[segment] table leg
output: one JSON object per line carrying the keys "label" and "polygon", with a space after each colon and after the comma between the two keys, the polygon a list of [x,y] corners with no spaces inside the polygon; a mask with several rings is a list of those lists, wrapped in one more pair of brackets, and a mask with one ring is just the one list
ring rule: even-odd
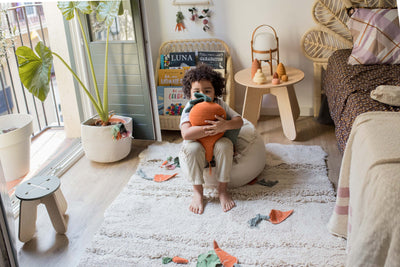
{"label": "table leg", "polygon": [[271,93],[277,97],[277,101],[280,114],[283,131],[286,137],[290,140],[295,140],[297,135],[295,121],[299,116],[300,112],[298,104],[293,85],[290,85],[286,87],[271,88]]}
{"label": "table leg", "polygon": [[247,87],[245,97],[244,104],[242,112],[242,116],[249,121],[255,126],[257,125],[257,122],[259,118],[260,111],[262,100],[262,96],[263,94],[260,89],[257,88]]}

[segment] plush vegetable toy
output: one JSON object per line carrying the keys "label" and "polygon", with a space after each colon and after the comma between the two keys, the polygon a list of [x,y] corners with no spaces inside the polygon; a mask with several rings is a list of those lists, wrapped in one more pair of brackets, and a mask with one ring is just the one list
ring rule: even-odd
{"label": "plush vegetable toy", "polygon": [[[198,126],[207,125],[206,120],[216,120],[215,115],[217,115],[226,119],[226,112],[218,103],[212,102],[211,98],[203,94],[199,93],[195,93],[195,96],[197,99],[189,101],[189,103],[193,107],[189,107],[188,111],[190,111],[189,117],[190,123],[194,126]],[[205,149],[205,155],[206,159],[210,167],[213,155],[213,149],[216,142],[219,139],[224,135],[224,132],[217,134],[212,136],[208,136],[201,138],[197,140],[202,144]],[[211,173],[211,167],[210,170]]]}
{"label": "plush vegetable toy", "polygon": [[216,253],[221,262],[221,264],[225,267],[233,267],[236,263],[237,265],[238,261],[237,258],[231,255],[220,248],[219,247],[216,241],[214,240],[213,242],[214,246],[214,250]]}
{"label": "plush vegetable toy", "polygon": [[176,15],[176,19],[177,25],[176,23],[175,32],[176,30],[180,31],[183,31],[185,28],[184,23],[183,25],[184,16],[182,12],[180,11],[178,11]]}

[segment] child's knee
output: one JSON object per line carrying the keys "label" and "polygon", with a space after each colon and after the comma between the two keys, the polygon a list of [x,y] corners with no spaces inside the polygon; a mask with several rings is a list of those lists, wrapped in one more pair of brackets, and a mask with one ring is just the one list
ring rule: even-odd
{"label": "child's knee", "polygon": [[182,152],[185,156],[189,157],[193,155],[196,155],[200,153],[205,154],[205,152],[204,148],[201,143],[200,143],[196,141],[191,141],[186,143],[185,143],[182,148]]}
{"label": "child's knee", "polygon": [[226,138],[227,137],[222,137],[215,143],[214,148],[214,153],[218,154],[219,153],[232,153],[233,156],[233,145],[230,139]]}

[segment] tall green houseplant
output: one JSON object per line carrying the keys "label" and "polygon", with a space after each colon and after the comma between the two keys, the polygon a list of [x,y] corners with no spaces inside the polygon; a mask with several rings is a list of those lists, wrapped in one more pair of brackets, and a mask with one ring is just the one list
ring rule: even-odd
{"label": "tall green houseplant", "polygon": [[[93,81],[94,89],[94,94],[91,93],[87,87],[73,70],[60,55],[52,51],[41,42],[37,44],[34,52],[31,48],[24,46],[19,47],[16,52],[19,65],[19,75],[22,82],[27,89],[35,96],[42,101],[46,99],[50,89],[49,86],[53,59],[53,55],[59,59],[72,74],[91,101],[99,116],[102,125],[107,125],[110,118],[108,108],[108,49],[110,28],[117,16],[123,13],[121,1],[78,1],[58,2],[58,7],[66,20],[71,20],[76,16],[81,30],[87,55],[88,55],[90,70]],[[90,14],[95,11],[97,21],[102,22],[107,28],[107,33],[105,53],[105,61],[103,97],[101,98],[90,51],[88,41],[84,32],[83,25],[79,14]]]}

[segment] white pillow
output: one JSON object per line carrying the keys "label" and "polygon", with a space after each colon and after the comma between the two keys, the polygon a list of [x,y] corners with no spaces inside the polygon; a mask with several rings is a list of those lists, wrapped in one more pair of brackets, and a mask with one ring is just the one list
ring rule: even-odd
{"label": "white pillow", "polygon": [[370,94],[371,98],[382,103],[387,104],[393,106],[400,106],[400,86],[386,85],[380,85],[374,90],[372,90]]}

